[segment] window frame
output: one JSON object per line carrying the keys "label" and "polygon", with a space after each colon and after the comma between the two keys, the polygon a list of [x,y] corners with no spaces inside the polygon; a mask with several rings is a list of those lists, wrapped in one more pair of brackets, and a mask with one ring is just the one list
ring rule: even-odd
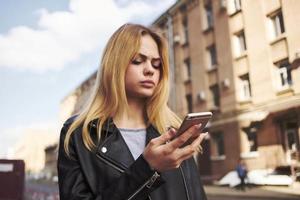
{"label": "window frame", "polygon": [[211,45],[206,48],[208,63],[208,70],[211,70],[216,68],[218,64],[217,53],[216,47],[215,44],[213,44]]}
{"label": "window frame", "polygon": [[212,85],[209,87],[211,95],[212,95],[213,104],[214,108],[220,108],[221,102],[220,92],[219,85],[217,84],[213,84],[215,85]]}
{"label": "window frame", "polygon": [[276,71],[276,85],[278,90],[281,91],[292,87],[293,83],[292,72],[291,64],[289,63],[288,59],[284,59],[275,63]]}
{"label": "window frame", "polygon": [[189,35],[188,24],[188,20],[187,16],[184,16],[183,21],[182,19],[183,34],[183,45],[188,45],[189,41]]}
{"label": "window frame", "polygon": [[225,159],[225,148],[224,133],[220,131],[216,132],[214,132],[209,135],[211,135],[212,145],[212,152],[211,159],[215,160],[224,159]]}
{"label": "window frame", "polygon": [[213,7],[212,7],[211,3],[207,3],[209,4],[204,5],[203,9],[204,13],[204,17],[203,15],[205,25],[204,27],[204,31],[206,31],[212,29],[213,29],[214,25]]}
{"label": "window frame", "polygon": [[251,83],[249,78],[249,74],[248,73],[241,76],[239,76],[239,97],[240,101],[246,101],[251,99],[252,98]]}
{"label": "window frame", "polygon": [[228,14],[232,16],[233,15],[234,15],[242,10],[242,4],[241,0],[228,0],[227,2]]}
{"label": "window frame", "polygon": [[244,29],[242,29],[242,30],[234,34],[233,43],[234,41],[234,54],[236,57],[240,57],[241,56],[247,51],[247,46],[245,34]]}
{"label": "window frame", "polygon": [[187,80],[191,80],[192,73],[191,72],[191,65],[190,58],[186,58],[184,61],[184,64],[186,68],[187,76]]}
{"label": "window frame", "polygon": [[187,106],[188,113],[194,112],[193,111],[193,99],[192,94],[186,94],[186,98]]}
{"label": "window frame", "polygon": [[268,15],[268,21],[270,29],[270,37],[271,41],[276,40],[276,39],[281,37],[285,32],[285,28],[283,14],[281,8],[276,11]]}

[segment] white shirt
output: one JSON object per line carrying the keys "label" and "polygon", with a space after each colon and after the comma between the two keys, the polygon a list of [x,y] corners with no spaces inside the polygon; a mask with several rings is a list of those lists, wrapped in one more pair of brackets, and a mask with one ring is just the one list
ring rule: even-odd
{"label": "white shirt", "polygon": [[132,155],[135,160],[143,153],[145,147],[146,141],[146,129],[131,129],[119,128],[120,131],[122,136],[124,139]]}

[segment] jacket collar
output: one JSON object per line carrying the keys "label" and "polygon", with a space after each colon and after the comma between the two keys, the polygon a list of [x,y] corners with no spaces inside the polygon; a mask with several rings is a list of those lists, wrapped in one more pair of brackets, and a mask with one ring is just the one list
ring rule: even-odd
{"label": "jacket collar", "polygon": [[[112,118],[108,118],[104,123],[103,128],[102,126],[102,130],[109,131],[109,132],[113,132],[113,131],[116,127],[114,123],[113,122]],[[100,118],[97,118],[95,119],[91,121],[90,120],[89,127],[90,128],[96,128],[98,127],[99,119]]]}
{"label": "jacket collar", "polygon": [[[120,132],[116,126],[113,122],[114,121],[110,118],[111,119],[106,120],[102,128],[102,135],[103,139],[98,145],[95,153],[106,159],[110,162],[114,164],[123,169],[127,169],[134,161],[134,159],[127,145]],[[146,145],[152,139],[159,136],[160,135],[157,130],[152,126],[154,125],[151,125],[147,127],[146,132],[147,132],[146,137]],[[90,122],[92,129],[93,127],[96,131],[97,129],[98,121],[100,120],[96,119]]]}
{"label": "jacket collar", "polygon": [[[110,118],[105,121],[103,126],[102,128],[102,132],[113,133],[114,133],[115,130],[118,129],[114,123],[112,118]],[[147,127],[146,131],[147,131],[146,145],[152,139],[159,136],[160,135],[156,128],[151,124]],[[97,129],[98,123],[99,123],[99,119],[98,118],[93,120],[89,123],[89,128],[92,128]]]}

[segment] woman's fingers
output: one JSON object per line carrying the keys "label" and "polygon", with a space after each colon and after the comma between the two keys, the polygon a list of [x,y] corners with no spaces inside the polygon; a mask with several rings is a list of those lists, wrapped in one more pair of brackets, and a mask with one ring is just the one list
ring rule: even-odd
{"label": "woman's fingers", "polygon": [[[207,134],[200,134],[198,125],[192,127],[186,131],[180,136],[176,137],[176,129],[171,129],[167,132],[159,137],[152,139],[146,147],[143,153],[145,159],[149,164],[153,168],[161,172],[178,167],[183,161],[191,157],[197,150],[200,144],[203,140]],[[182,146],[191,137],[193,138],[192,143],[183,147]]]}
{"label": "woman's fingers", "polygon": [[201,124],[197,125],[195,125],[189,128],[189,129],[179,136],[171,141],[172,142],[168,143],[168,146],[170,146],[170,148],[174,150],[180,147],[184,144],[185,144],[187,140],[196,134],[200,134],[198,133],[199,131],[200,126],[201,128]]}
{"label": "woman's fingers", "polygon": [[176,130],[174,128],[170,128],[166,133],[158,137],[151,140],[149,144],[152,146],[157,146],[162,145],[166,143],[171,140],[171,139],[175,137],[176,134]]}
{"label": "woman's fingers", "polygon": [[195,152],[197,152],[199,147],[201,143],[208,134],[207,132],[205,133],[201,133],[192,143],[192,144],[186,146],[178,150],[177,153],[179,154],[178,156],[181,161],[181,162],[187,159],[192,156]]}

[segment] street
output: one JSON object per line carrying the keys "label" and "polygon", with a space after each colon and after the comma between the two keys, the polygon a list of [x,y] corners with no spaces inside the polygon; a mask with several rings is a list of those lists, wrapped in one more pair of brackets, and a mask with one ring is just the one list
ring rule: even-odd
{"label": "street", "polygon": [[[268,199],[264,197],[265,198],[255,197],[247,197],[235,196],[237,197],[231,196],[208,196],[208,200],[264,200]],[[283,199],[277,199],[280,200],[288,200],[285,198],[281,198]]]}
{"label": "street", "polygon": [[295,200],[300,198],[298,197],[299,198],[293,197],[292,198],[286,197],[279,198],[267,197],[250,196],[208,196],[208,200]]}
{"label": "street", "polygon": [[[237,190],[236,188],[232,188],[225,186],[207,185],[203,185],[208,198],[208,200],[269,200],[300,200],[300,183],[295,183],[294,185],[289,187],[285,186],[280,187],[272,186],[260,186],[262,187],[256,186],[248,187],[245,191]],[[25,200],[59,200],[58,187],[56,183],[51,183],[43,181],[27,181],[25,188]]]}
{"label": "street", "polygon": [[58,189],[57,185],[47,183],[35,182],[31,182],[27,181],[25,187],[25,200],[59,200]]}
{"label": "street", "polygon": [[206,185],[204,186],[206,194],[207,194],[208,200],[264,200],[299,200],[300,198],[300,184],[296,183],[294,185],[289,187],[287,186],[255,186],[249,187],[244,191],[238,190],[235,188],[231,188],[227,186]]}

